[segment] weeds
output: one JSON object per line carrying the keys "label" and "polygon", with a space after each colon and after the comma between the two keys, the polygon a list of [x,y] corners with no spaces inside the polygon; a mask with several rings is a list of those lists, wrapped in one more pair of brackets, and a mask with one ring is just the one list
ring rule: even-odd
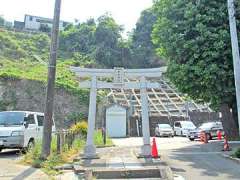
{"label": "weeds", "polygon": [[[67,163],[72,162],[75,156],[79,154],[79,153],[83,148],[85,144],[85,139],[77,138],[74,140],[71,148],[67,148],[67,143],[63,150],[64,151],[60,154],[57,153],[57,140],[55,136],[54,136],[51,143],[51,155],[45,161],[41,160],[40,156],[41,154],[41,149],[42,145],[40,141],[35,142],[35,147],[30,151],[25,154],[22,163],[33,166],[33,167],[37,168],[41,168],[46,174],[51,175],[55,175],[61,173],[53,168],[55,167]],[[99,146],[100,145],[104,145],[101,131],[96,131],[94,134],[94,141],[95,145]],[[106,141],[106,145],[108,146],[113,144],[111,139],[107,137]]]}
{"label": "weeds", "polygon": [[75,155],[79,153],[79,152],[83,147],[85,143],[85,141],[81,139],[78,139],[74,140],[72,148],[68,149],[66,148],[62,148],[64,149],[62,153],[60,154],[57,153],[56,138],[55,136],[52,140],[51,147],[51,155],[45,161],[41,160],[40,156],[41,154],[41,147],[42,145],[40,141],[38,141],[35,143],[35,147],[30,151],[26,153],[24,157],[22,162],[25,164],[30,165],[36,168],[40,168],[43,169],[44,172],[49,175],[55,175],[59,173],[59,172],[54,169],[54,167],[61,165],[68,162],[71,162]]}

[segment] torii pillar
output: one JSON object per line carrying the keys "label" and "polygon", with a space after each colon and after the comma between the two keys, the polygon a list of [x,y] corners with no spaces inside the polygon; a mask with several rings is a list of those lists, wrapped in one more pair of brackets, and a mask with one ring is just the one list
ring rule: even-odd
{"label": "torii pillar", "polygon": [[141,148],[141,152],[140,156],[147,157],[151,156],[150,136],[149,120],[148,99],[147,90],[147,86],[146,81],[144,76],[142,76],[140,80],[140,88],[141,104],[142,112],[141,110],[142,120],[142,125],[143,141],[143,145]]}
{"label": "torii pillar", "polygon": [[95,76],[93,76],[91,80],[90,97],[88,119],[88,123],[87,138],[86,145],[84,149],[84,154],[85,158],[95,158],[96,156],[96,148],[94,144],[94,131],[95,127],[96,111],[96,107],[97,89],[97,77]]}

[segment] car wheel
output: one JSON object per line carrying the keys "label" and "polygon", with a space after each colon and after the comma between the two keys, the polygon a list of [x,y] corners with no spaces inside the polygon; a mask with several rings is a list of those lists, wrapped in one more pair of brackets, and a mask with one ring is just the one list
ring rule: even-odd
{"label": "car wheel", "polygon": [[2,150],[2,148],[0,148],[0,153]]}
{"label": "car wheel", "polygon": [[207,138],[207,140],[211,140],[212,139],[210,134],[206,134]]}
{"label": "car wheel", "polygon": [[35,145],[34,140],[30,140],[27,146],[27,151],[29,151],[33,149]]}
{"label": "car wheel", "polygon": [[194,138],[189,138],[190,141],[194,141]]}

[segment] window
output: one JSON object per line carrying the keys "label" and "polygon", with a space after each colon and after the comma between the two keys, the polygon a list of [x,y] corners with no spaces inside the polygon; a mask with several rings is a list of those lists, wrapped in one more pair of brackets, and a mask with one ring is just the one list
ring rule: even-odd
{"label": "window", "polygon": [[31,17],[30,15],[29,20],[32,21],[33,19],[32,15]]}
{"label": "window", "polygon": [[43,126],[44,116],[37,115],[38,126]]}
{"label": "window", "polygon": [[25,114],[22,112],[0,112],[0,125],[8,126],[13,125],[21,125],[23,124],[24,116]]}
{"label": "window", "polygon": [[29,117],[25,117],[25,122],[26,120],[27,124],[35,124],[35,121],[34,116],[35,115],[31,114],[29,115],[27,116]]}
{"label": "window", "polygon": [[175,125],[175,127],[181,127],[181,124],[178,122],[176,122]]}

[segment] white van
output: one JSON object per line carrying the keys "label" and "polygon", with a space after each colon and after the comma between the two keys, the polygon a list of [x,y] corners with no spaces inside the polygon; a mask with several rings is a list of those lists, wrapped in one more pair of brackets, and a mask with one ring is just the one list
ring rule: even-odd
{"label": "white van", "polygon": [[196,127],[193,123],[192,121],[175,121],[174,124],[174,135],[181,136],[188,136],[189,132],[196,129]]}
{"label": "white van", "polygon": [[[10,148],[23,149],[28,149],[33,147],[36,140],[37,139],[41,139],[43,134],[43,128],[44,114],[42,113],[37,112],[21,111],[3,111],[5,112],[0,112],[0,153],[2,149]],[[55,130],[55,126],[53,121],[53,125],[52,129],[54,133]]]}

